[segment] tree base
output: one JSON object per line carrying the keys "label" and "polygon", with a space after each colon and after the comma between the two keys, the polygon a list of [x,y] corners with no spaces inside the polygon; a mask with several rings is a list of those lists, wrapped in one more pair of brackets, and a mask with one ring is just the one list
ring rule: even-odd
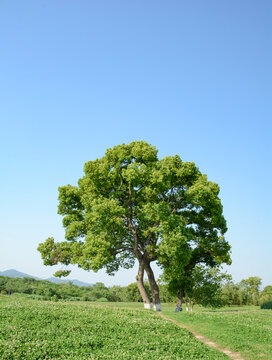
{"label": "tree base", "polygon": [[148,310],[152,309],[152,305],[149,303],[144,303],[144,309],[148,309]]}
{"label": "tree base", "polygon": [[177,305],[175,311],[175,312],[179,312],[182,311],[182,307]]}
{"label": "tree base", "polygon": [[161,311],[161,309],[162,311],[161,304],[154,304],[153,306],[153,310],[156,311]]}

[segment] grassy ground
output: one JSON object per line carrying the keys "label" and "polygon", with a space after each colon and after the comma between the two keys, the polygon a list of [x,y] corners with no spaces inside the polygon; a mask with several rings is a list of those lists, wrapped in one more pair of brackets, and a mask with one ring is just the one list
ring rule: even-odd
{"label": "grassy ground", "polygon": [[162,319],[154,312],[138,309],[141,304],[122,304],[116,307],[119,304],[78,302],[48,302],[28,299],[24,297],[0,296],[0,359],[36,360],[41,359],[72,359],[76,360],[93,359],[135,360],[140,359],[152,360],[169,359],[206,359],[215,360],[228,359],[225,355],[200,343],[187,330],[179,328],[170,322]]}
{"label": "grassy ground", "polygon": [[[228,348],[231,350],[239,352],[247,359],[254,360],[272,360],[272,311],[268,310],[260,310],[260,307],[254,306],[233,306],[215,310],[203,308],[195,305],[193,313],[184,311],[180,313],[174,313],[175,308],[175,304],[163,304],[163,313],[167,316],[175,320],[190,329],[202,335],[219,344],[223,348]],[[110,303],[110,306],[115,306],[127,308],[142,308],[144,304],[138,303]]]}
{"label": "grassy ground", "polygon": [[[86,302],[56,303],[24,299],[20,296],[0,296],[0,359],[138,359],[208,359],[217,360],[227,358],[223,355],[201,344],[183,329],[178,329],[171,323],[159,318],[153,311],[144,311],[142,303],[92,303]],[[218,343],[221,347],[240,352],[246,358],[252,360],[272,360],[272,310],[261,310],[257,307],[237,307],[225,308],[214,311],[196,306],[193,313],[174,313],[175,306],[171,304],[163,304],[163,314]]]}
{"label": "grassy ground", "polygon": [[180,313],[174,313],[174,305],[166,305],[163,309],[164,314],[200,334],[205,336],[219,344],[222,347],[226,347],[234,351],[239,351],[246,359],[256,360],[260,359],[265,360],[272,360],[272,310],[262,310],[258,307],[237,307],[225,308],[214,311],[197,307],[192,314],[184,311]]}

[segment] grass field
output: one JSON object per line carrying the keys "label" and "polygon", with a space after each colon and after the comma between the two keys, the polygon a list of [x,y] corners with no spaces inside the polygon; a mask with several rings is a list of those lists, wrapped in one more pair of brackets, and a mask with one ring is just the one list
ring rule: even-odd
{"label": "grass field", "polygon": [[[175,304],[163,304],[163,312],[167,317],[171,318],[179,323],[219,344],[223,348],[228,348],[233,351],[240,352],[245,359],[254,360],[272,360],[272,310],[262,310],[257,306],[237,306],[227,307],[216,310],[207,309],[197,306],[194,307],[193,313],[184,311],[179,313],[174,312]],[[112,303],[108,306],[113,306],[137,308],[141,308],[143,304],[135,303]]]}
{"label": "grass field", "polygon": [[[227,359],[227,356],[200,343],[188,331],[179,328],[170,322],[162,319],[154,312],[143,310],[143,305],[139,303],[125,303],[49,302],[33,300],[22,296],[0,296],[0,359],[76,359],[152,359],[209,359],[214,360]],[[220,309],[215,311],[197,307],[193,313],[174,313],[174,304],[163,304],[163,313],[170,318],[218,343],[223,348],[227,348],[241,353],[245,359],[256,360],[272,360],[272,310],[261,310],[257,307],[236,307]]]}
{"label": "grass field", "polygon": [[221,309],[214,311],[201,308],[197,308],[193,313],[188,313],[184,312],[178,313],[173,313],[173,306],[164,306],[164,314],[180,323],[217,343],[222,347],[226,347],[234,351],[240,352],[246,359],[255,360],[261,359],[264,360],[272,360],[272,310],[262,310],[258,307],[234,307]]}
{"label": "grass field", "polygon": [[0,296],[0,359],[36,360],[41,359],[73,359],[77,360],[90,359],[113,359],[117,360],[144,359],[148,360],[173,359],[209,359],[213,360],[228,359],[225,355],[197,341],[187,330],[181,329],[170,322],[162,319],[154,312],[137,309],[138,304],[130,309],[125,308],[126,304],[116,307],[111,304],[96,304],[84,302],[71,303],[65,302],[48,302],[28,299],[24,297]]}

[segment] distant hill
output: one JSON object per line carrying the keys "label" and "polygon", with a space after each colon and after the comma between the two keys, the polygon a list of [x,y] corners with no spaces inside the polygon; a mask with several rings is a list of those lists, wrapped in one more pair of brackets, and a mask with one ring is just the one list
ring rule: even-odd
{"label": "distant hill", "polygon": [[83,287],[92,286],[93,284],[86,283],[75,279],[73,280],[66,280],[58,278],[52,277],[46,279],[42,279],[25,273],[20,272],[14,269],[9,269],[11,270],[7,270],[0,272],[0,276],[5,276],[15,278],[21,278],[28,277],[33,278],[37,280],[46,280],[53,283],[67,283],[72,282],[73,285],[81,286]]}
{"label": "distant hill", "polygon": [[5,276],[15,278],[21,278],[28,277],[33,278],[37,280],[43,280],[39,278],[25,273],[20,272],[14,269],[10,269],[2,272],[0,272],[0,276]]}
{"label": "distant hill", "polygon": [[45,280],[55,283],[65,283],[72,282],[73,286],[74,285],[85,287],[88,286],[92,286],[93,284],[86,283],[78,280],[66,280],[54,277],[49,278],[45,279]]}

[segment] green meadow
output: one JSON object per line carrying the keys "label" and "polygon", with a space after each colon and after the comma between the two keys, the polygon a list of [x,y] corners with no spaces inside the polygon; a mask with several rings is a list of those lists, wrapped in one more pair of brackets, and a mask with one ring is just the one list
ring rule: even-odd
{"label": "green meadow", "polygon": [[197,341],[189,331],[179,328],[169,321],[163,320],[154,312],[137,309],[116,308],[102,304],[55,302],[38,301],[20,297],[1,296],[0,335],[0,359],[24,359],[28,360],[41,359],[134,359],[226,359],[228,358],[219,352],[208,347]]}
{"label": "green meadow", "polygon": [[[24,359],[28,360],[49,359],[121,359],[209,359],[213,360],[228,359],[226,355],[199,342],[188,330],[180,328],[171,322],[162,318],[152,311],[142,310],[142,303],[120,303],[60,302],[42,301],[30,299],[25,296],[14,296],[0,295],[0,359]],[[266,310],[260,310],[256,307],[233,308],[230,310],[226,308],[216,311],[198,308],[194,313],[174,313],[174,304],[165,304],[163,313],[191,329],[215,341],[221,346],[241,353],[245,359],[272,359],[272,311]]]}
{"label": "green meadow", "polygon": [[[191,330],[200,334],[217,343],[222,348],[227,348],[233,351],[238,352],[246,359],[255,360],[272,360],[272,310],[261,310],[259,306],[234,306],[217,309],[207,309],[200,306],[195,306],[193,312],[189,312],[183,311],[179,313],[174,312],[175,304],[163,304],[163,314]],[[108,303],[108,306],[116,306],[130,308],[141,308],[143,304],[137,303]]]}

